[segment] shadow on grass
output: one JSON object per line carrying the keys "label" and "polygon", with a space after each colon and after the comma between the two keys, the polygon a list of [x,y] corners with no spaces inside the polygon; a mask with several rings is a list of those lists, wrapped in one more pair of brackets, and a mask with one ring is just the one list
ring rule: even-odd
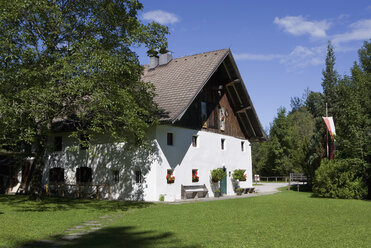
{"label": "shadow on grass", "polygon": [[306,184],[295,184],[290,186],[290,190],[294,191],[305,192],[312,192],[312,189],[310,185]]}
{"label": "shadow on grass", "polygon": [[[98,248],[102,247],[118,248],[135,247],[137,248],[164,247],[192,248],[197,246],[186,246],[182,245],[180,240],[175,238],[174,233],[166,232],[161,233],[153,231],[136,231],[135,227],[127,226],[125,227],[109,227],[85,235],[77,239],[70,241],[66,241],[65,244],[59,244],[58,247],[65,248],[75,248],[94,247]],[[39,242],[29,243],[22,245],[29,247],[50,247],[50,244],[43,244]],[[54,237],[60,240],[61,237]]]}
{"label": "shadow on grass", "polygon": [[63,211],[75,209],[87,209],[105,211],[126,211],[133,208],[144,208],[149,206],[153,203],[144,202],[124,201],[93,200],[87,199],[80,199],[60,198],[48,197],[38,201],[30,201],[28,196],[20,196],[0,195],[0,204],[7,204],[13,208],[17,211],[25,212],[33,212],[56,211]]}

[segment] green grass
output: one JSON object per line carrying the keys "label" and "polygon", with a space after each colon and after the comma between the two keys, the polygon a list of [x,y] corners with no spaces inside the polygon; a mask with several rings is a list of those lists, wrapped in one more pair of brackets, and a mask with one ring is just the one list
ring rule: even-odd
{"label": "green grass", "polygon": [[27,196],[8,196],[0,195],[0,248],[7,247],[17,247],[22,244],[42,239],[47,239],[62,233],[64,230],[86,221],[94,220],[103,215],[120,211],[125,211],[131,208],[140,208],[149,206],[151,204],[145,203],[122,202],[110,201],[80,200],[67,199],[47,198],[42,201],[29,201]]}
{"label": "green grass", "polygon": [[[310,193],[301,192],[285,191],[277,194],[250,198],[243,198],[231,200],[193,203],[177,205],[163,204],[156,204],[143,208],[132,208],[128,211],[124,211],[122,216],[103,229],[85,236],[64,247],[137,247],[141,248],[154,247],[371,247],[371,201],[365,201],[313,198]],[[64,216],[64,220],[60,219],[58,223],[67,221],[62,226],[68,224],[68,219],[78,222],[78,217],[72,216],[74,211],[59,211],[57,207],[56,211],[30,213],[35,214],[40,214],[39,218],[49,219],[46,225],[52,226],[50,215]],[[16,228],[11,232],[2,228],[0,232],[0,240],[8,240],[3,235],[15,232],[13,237],[19,237],[30,231],[24,228],[23,232]],[[91,219],[103,213],[98,207],[90,207]],[[46,232],[46,229],[38,226],[36,230],[46,236],[58,233],[58,230]],[[5,213],[0,215],[0,223],[7,214],[2,208],[4,204],[0,202],[0,211]],[[31,214],[22,210],[16,213],[22,215]],[[93,202],[88,204],[109,204],[106,202]],[[9,203],[9,212],[15,211]],[[19,220],[23,219],[27,216],[17,216]],[[81,212],[85,213],[83,209],[77,209],[76,212]],[[105,211],[114,211],[109,208]]]}

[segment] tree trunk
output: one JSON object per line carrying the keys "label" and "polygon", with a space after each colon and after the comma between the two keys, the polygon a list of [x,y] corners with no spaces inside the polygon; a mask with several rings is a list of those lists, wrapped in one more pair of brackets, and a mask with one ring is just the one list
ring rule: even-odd
{"label": "tree trunk", "polygon": [[36,148],[35,153],[34,168],[33,172],[31,176],[30,195],[30,199],[33,200],[40,200],[43,191],[42,182],[42,171],[43,173],[45,162],[44,164],[44,159],[46,148],[46,142],[47,138],[45,137],[37,137],[36,140]]}

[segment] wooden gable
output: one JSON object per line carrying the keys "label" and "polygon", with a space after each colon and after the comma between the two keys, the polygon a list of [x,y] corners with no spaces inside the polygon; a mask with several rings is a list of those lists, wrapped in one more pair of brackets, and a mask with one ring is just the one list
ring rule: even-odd
{"label": "wooden gable", "polygon": [[223,134],[239,138],[248,138],[244,133],[240,125],[242,125],[238,119],[236,110],[231,103],[232,100],[230,95],[227,90],[227,85],[230,80],[230,75],[228,75],[226,67],[221,65],[215,72],[194,100],[181,119],[173,124],[173,125],[189,128],[213,132],[216,133]]}

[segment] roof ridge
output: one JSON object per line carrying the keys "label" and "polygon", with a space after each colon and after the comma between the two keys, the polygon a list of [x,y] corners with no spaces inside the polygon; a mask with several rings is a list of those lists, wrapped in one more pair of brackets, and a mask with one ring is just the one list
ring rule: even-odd
{"label": "roof ridge", "polygon": [[228,48],[223,48],[225,49],[219,49],[206,52],[204,52],[193,54],[180,57],[174,58],[173,59],[173,60],[180,59],[188,57],[196,56],[205,54],[210,53],[222,51],[226,51],[231,49]]}

